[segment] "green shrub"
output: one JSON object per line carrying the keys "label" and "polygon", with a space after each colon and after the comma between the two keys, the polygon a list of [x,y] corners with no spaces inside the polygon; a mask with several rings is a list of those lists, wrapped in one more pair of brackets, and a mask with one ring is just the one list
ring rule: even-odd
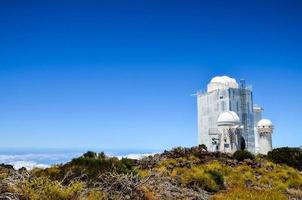
{"label": "green shrub", "polygon": [[246,159],[251,159],[252,161],[255,157],[253,154],[248,151],[244,150],[240,150],[236,151],[233,155],[233,158],[239,161],[242,161]]}
{"label": "green shrub", "polygon": [[171,172],[172,177],[179,177],[180,181],[180,183],[184,185],[189,187],[194,188],[198,187],[210,192],[215,192],[223,188],[224,181],[223,176],[222,174],[217,171],[213,170],[205,170],[203,166],[197,166],[189,169],[185,168],[175,168],[172,173]]}
{"label": "green shrub", "polygon": [[25,180],[22,184],[22,185],[17,186],[13,186],[10,188],[10,192],[15,193],[17,193],[20,198],[20,199],[33,200],[58,200],[77,199],[84,188],[84,184],[81,182],[73,182],[67,186],[64,186],[59,183],[61,182],[56,181],[52,181],[49,179],[45,177],[41,177],[29,180]]}
{"label": "green shrub", "polygon": [[107,157],[102,153],[97,154],[94,152],[88,152],[79,157],[74,159],[63,167],[67,170],[71,168],[73,169],[77,169],[79,171],[84,170],[85,174],[86,172],[89,177],[94,177],[101,172],[109,171],[109,172],[126,173],[135,172],[134,168],[135,164],[134,160],[133,159],[123,158],[120,160],[118,158],[114,157]]}
{"label": "green shrub", "polygon": [[298,190],[302,191],[302,179],[299,179],[298,178],[290,180],[289,184],[289,188],[297,189]]}
{"label": "green shrub", "polygon": [[[69,184],[74,177],[78,177],[82,176],[84,181],[85,177],[93,180],[98,177],[99,173],[107,172],[124,173],[122,174],[131,173],[137,174],[137,171],[135,168],[135,160],[126,158],[119,159],[115,157],[106,157],[104,153],[88,152],[77,158],[72,159],[70,162],[63,165],[57,165],[44,169],[34,169],[30,172],[34,175],[38,177],[45,177],[54,180],[63,181],[63,184]],[[88,175],[83,178],[82,174]],[[65,174],[72,174],[68,176]]]}
{"label": "green shrub", "polygon": [[62,165],[55,165],[48,168],[43,169],[39,168],[35,168],[32,170],[31,171],[32,174],[39,177],[47,177],[51,179],[52,180],[58,180],[65,176],[65,172],[61,170]]}
{"label": "green shrub", "polygon": [[80,200],[101,200],[105,199],[105,197],[104,193],[98,190],[94,189],[93,189],[91,190],[90,190],[86,196],[80,198]]}
{"label": "green shrub", "polygon": [[198,145],[198,148],[202,149],[206,151],[207,151],[207,146],[205,144],[202,144]]}
{"label": "green shrub", "polygon": [[207,191],[214,192],[212,191],[217,191],[219,190],[219,186],[217,185],[215,181],[211,175],[201,170],[194,170],[184,174],[183,175],[181,178],[182,183],[190,187],[197,187],[195,186],[202,188]]}
{"label": "green shrub", "polygon": [[215,195],[210,199],[212,200],[287,200],[288,198],[280,192],[272,190],[257,190],[241,187],[237,187],[229,189],[225,192],[222,192]]}
{"label": "green shrub", "polygon": [[213,170],[208,170],[206,171],[209,175],[210,173],[210,175],[218,186],[220,186],[220,189],[224,187],[224,176],[219,171]]}
{"label": "green shrub", "polygon": [[296,148],[282,147],[284,148],[279,148],[271,150],[273,151],[268,152],[267,158],[273,162],[279,164],[285,164],[292,167],[297,169],[301,171],[302,169],[302,151]]}
{"label": "green shrub", "polygon": [[87,158],[96,158],[97,154],[96,153],[91,151],[88,151],[82,155],[84,156],[82,157]]}

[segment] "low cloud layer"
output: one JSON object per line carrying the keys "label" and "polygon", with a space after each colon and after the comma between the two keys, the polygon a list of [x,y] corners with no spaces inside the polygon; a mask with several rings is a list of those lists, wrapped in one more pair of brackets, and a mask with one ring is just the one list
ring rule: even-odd
{"label": "low cloud layer", "polygon": [[[81,156],[83,152],[52,152],[48,153],[37,153],[15,154],[0,154],[0,163],[3,163],[13,165],[15,169],[19,169],[23,167],[24,167],[29,170],[30,170],[36,167],[41,168],[45,168],[55,164],[65,163],[69,161],[73,158]],[[152,153],[126,153],[124,154],[121,152],[117,154],[107,153],[105,154],[112,156],[116,156],[120,159],[123,158],[140,159],[146,156],[153,155]]]}

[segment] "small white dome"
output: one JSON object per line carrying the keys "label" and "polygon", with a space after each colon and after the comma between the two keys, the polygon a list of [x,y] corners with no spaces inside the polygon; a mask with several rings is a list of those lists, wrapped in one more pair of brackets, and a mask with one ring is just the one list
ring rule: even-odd
{"label": "small white dome", "polygon": [[257,123],[257,127],[272,127],[273,125],[271,121],[267,119],[262,119]]}
{"label": "small white dome", "polygon": [[218,126],[229,125],[238,125],[240,122],[240,120],[238,116],[235,112],[231,111],[228,111],[221,113],[218,118],[217,123]]}
{"label": "small white dome", "polygon": [[210,83],[208,85],[208,92],[210,92],[219,89],[236,88],[238,88],[238,84],[235,79],[231,78],[227,76],[215,76],[215,77],[211,79]]}

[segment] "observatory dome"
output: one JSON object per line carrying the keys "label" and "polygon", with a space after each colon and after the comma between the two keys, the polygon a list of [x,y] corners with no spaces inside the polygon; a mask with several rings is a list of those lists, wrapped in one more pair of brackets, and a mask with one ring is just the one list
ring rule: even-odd
{"label": "observatory dome", "polygon": [[257,127],[261,128],[261,127],[265,128],[268,127],[272,127],[273,125],[271,121],[267,119],[262,119],[257,123]]}
{"label": "observatory dome", "polygon": [[213,78],[212,78],[209,84],[208,85],[208,92],[210,92],[219,89],[236,88],[238,88],[238,84],[234,78],[231,78],[227,76],[217,76]]}
{"label": "observatory dome", "polygon": [[217,123],[218,126],[229,125],[238,125],[240,122],[240,120],[238,116],[235,112],[231,111],[228,111],[221,113],[218,118]]}

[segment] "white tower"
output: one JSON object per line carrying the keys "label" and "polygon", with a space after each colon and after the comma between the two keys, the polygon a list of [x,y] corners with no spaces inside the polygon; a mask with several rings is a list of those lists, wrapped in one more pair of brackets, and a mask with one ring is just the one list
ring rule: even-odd
{"label": "white tower", "polygon": [[259,135],[259,142],[258,140],[259,148],[259,153],[262,154],[266,155],[268,152],[272,150],[272,141],[273,125],[271,121],[267,119],[261,119],[257,124],[257,131]]}
{"label": "white tower", "polygon": [[235,112],[231,111],[226,111],[219,115],[217,122],[218,132],[219,130],[218,143],[218,147],[220,152],[229,153],[233,153],[238,150],[240,149],[241,133],[239,125],[240,125],[240,120],[238,116]]}

